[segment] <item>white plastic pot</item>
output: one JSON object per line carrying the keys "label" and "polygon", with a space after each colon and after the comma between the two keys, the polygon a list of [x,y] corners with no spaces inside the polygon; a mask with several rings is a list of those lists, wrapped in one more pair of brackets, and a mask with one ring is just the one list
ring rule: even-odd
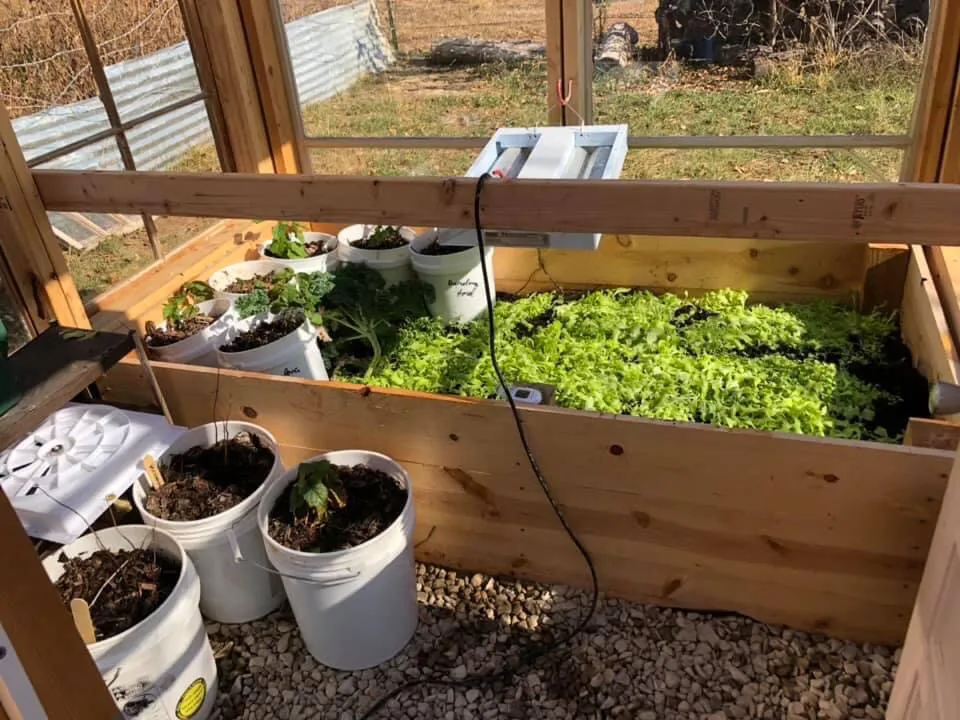
{"label": "white plastic pot", "polygon": [[[299,259],[291,259],[275,258],[266,254],[267,249],[273,244],[271,239],[259,247],[259,253],[262,259],[281,264],[294,270],[298,273],[328,272],[334,270],[339,265],[338,252],[338,237],[329,234],[320,232],[304,232],[304,243],[321,242],[327,248],[327,252],[312,257]],[[290,238],[294,240],[298,240],[295,235],[291,233]]]}
{"label": "white plastic pot", "polygon": [[[377,270],[388,286],[413,278],[409,246],[383,250],[372,250],[355,247],[353,243],[363,239],[373,231],[376,225],[350,225],[338,233],[339,244],[338,249],[340,261],[349,264],[363,264]],[[416,233],[410,228],[402,226],[399,230],[401,236],[409,243],[415,239]]]}
{"label": "white plastic pot", "polygon": [[[199,312],[210,315],[219,315],[216,321],[199,332],[179,342],[159,347],[146,346],[150,357],[159,361],[188,364],[209,367],[217,367],[217,356],[216,352],[220,339],[225,335],[231,324],[238,320],[232,309],[232,301],[226,298],[218,298],[197,304]],[[166,325],[160,325],[162,330]]]}
{"label": "white plastic pot", "polygon": [[253,261],[247,261],[228,266],[214,273],[207,282],[216,292],[215,297],[235,300],[244,294],[225,291],[237,279],[249,279],[259,275],[266,275],[276,271],[282,270],[286,267],[280,260],[265,259]]}
{"label": "white plastic pot", "polygon": [[[299,328],[280,339],[262,347],[238,352],[225,352],[218,347],[217,356],[220,367],[315,380],[329,380],[320,348],[317,343],[318,330],[309,321],[305,321]],[[239,321],[231,326],[221,341],[224,345],[239,334],[250,330],[260,323],[275,320],[277,315],[267,312]]]}
{"label": "white plastic pot", "polygon": [[47,557],[42,563],[51,581],[56,582],[62,574],[61,553],[68,557],[87,556],[104,547],[113,551],[144,547],[153,548],[181,565],[180,576],[170,596],[151,614],[135,626],[119,634],[86,646],[124,717],[148,718],[152,720],[206,720],[213,710],[217,693],[217,667],[199,608],[200,585],[195,568],[176,539],[161,530],[137,525],[125,525],[88,534]]}
{"label": "white plastic pot", "polygon": [[[433,286],[436,298],[428,305],[431,313],[447,322],[469,322],[481,315],[487,308],[479,247],[474,246],[460,252],[446,255],[423,255],[419,251],[433,243],[437,236],[436,230],[432,230],[418,235],[408,247],[414,271],[422,281]],[[490,285],[491,302],[495,297],[495,283],[493,269],[494,248],[486,248],[485,259]]]}
{"label": "white plastic pot", "polygon": [[257,435],[275,454],[274,466],[258,490],[239,504],[215,516],[193,521],[172,521],[159,518],[146,511],[145,502],[149,487],[146,477],[142,475],[133,487],[133,501],[145,524],[159,528],[178,540],[192,560],[200,579],[201,593],[199,602],[201,612],[211,620],[231,624],[249,622],[264,616],[278,607],[285,597],[282,585],[276,576],[249,563],[243,564],[235,562],[234,546],[241,548],[244,556],[265,565],[267,560],[262,539],[256,523],[256,512],[260,499],[272,480],[284,472],[275,438],[264,428],[245,422],[232,421],[207,424],[187,430],[159,457],[159,465],[164,465],[173,455],[180,454],[196,446],[210,447],[220,440],[231,438],[243,432]]}
{"label": "white plastic pot", "polygon": [[338,670],[353,671],[373,667],[391,659],[407,645],[416,630],[418,618],[413,542],[415,515],[410,477],[401,466],[384,455],[360,450],[343,450],[324,454],[312,459],[350,466],[363,464],[393,476],[407,489],[407,499],[400,517],[381,534],[356,547],[329,553],[300,552],[285,547],[270,538],[268,531],[269,514],[283,490],[297,478],[297,468],[292,469],[272,482],[261,500],[258,512],[258,522],[270,561],[283,577],[283,582],[306,648],[318,662]]}

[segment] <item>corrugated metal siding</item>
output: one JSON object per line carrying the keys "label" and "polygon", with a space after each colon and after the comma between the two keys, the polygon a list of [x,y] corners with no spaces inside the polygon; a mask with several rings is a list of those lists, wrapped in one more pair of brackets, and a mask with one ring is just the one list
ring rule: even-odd
{"label": "corrugated metal siding", "polygon": [[[373,0],[359,0],[353,4],[338,7],[293,21],[285,26],[301,105],[319,102],[349,88],[362,74],[383,71],[393,59],[389,46],[380,28]],[[105,69],[122,119],[129,120],[199,92],[199,85],[189,46],[184,42],[148,56],[115,64]],[[197,102],[133,129],[127,135],[138,169],[153,170],[168,167],[192,147],[213,142],[204,102]],[[28,160],[110,127],[99,99],[93,99],[53,108],[14,120],[13,125]],[[109,138],[43,165],[48,168],[114,170],[122,168],[114,139]]]}

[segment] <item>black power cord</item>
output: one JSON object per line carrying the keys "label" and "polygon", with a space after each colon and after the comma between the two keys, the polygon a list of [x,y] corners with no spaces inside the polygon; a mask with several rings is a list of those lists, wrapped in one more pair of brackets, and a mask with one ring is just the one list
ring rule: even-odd
{"label": "black power cord", "polygon": [[596,612],[599,600],[599,586],[596,568],[588,551],[569,524],[530,448],[517,406],[497,360],[495,332],[494,304],[486,260],[486,250],[481,219],[481,197],[483,188],[487,180],[493,176],[485,172],[477,180],[474,201],[474,220],[486,301],[491,363],[498,381],[506,396],[514,421],[520,441],[530,466],[545,496],[564,530],[583,558],[591,576],[591,602],[588,610],[567,634],[538,646],[532,647],[518,654],[514,662],[495,672],[469,677],[462,680],[442,679],[421,679],[404,683],[382,697],[361,715],[359,720],[367,720],[375,716],[390,700],[407,691],[419,686],[472,687],[508,680],[516,676],[521,669],[530,666],[540,659],[554,652],[571,641],[584,630]]}

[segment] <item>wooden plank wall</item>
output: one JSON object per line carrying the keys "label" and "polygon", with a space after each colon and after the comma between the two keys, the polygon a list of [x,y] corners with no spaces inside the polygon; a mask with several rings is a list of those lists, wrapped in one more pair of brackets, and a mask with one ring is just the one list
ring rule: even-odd
{"label": "wooden plank wall", "polygon": [[[594,556],[604,592],[625,599],[696,608],[741,612],[764,621],[860,640],[899,642],[905,631],[953,455],[940,451],[673,424],[552,409],[523,410],[532,447],[562,506]],[[361,446],[388,454],[406,465],[415,480],[420,560],[467,570],[584,586],[588,578],[584,564],[560,528],[527,465],[505,404],[155,363],[156,373],[175,421],[190,426],[226,418],[253,420],[271,430],[284,447],[284,460],[290,465],[323,450]],[[109,375],[103,388],[107,401],[137,404],[150,401],[140,367],[127,361]]]}

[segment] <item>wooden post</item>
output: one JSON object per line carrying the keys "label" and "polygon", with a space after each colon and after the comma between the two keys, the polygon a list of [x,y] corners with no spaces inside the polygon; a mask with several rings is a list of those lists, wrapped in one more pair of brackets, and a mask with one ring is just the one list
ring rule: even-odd
{"label": "wooden post", "polygon": [[211,70],[233,158],[235,171],[247,173],[274,173],[275,167],[265,117],[257,85],[256,71],[250,54],[238,0],[203,0],[195,4],[202,40],[209,53]]}
{"label": "wooden post", "polygon": [[35,551],[7,497],[0,491],[0,622],[49,720],[119,720],[120,714],[73,622],[43,568]]}
{"label": "wooden post", "polygon": [[89,327],[89,320],[48,219],[34,181],[16,137],[6,109],[0,106],[0,249],[8,266],[14,282],[13,290],[24,308],[34,332],[43,331],[52,320],[75,327]]}
{"label": "wooden post", "polygon": [[308,165],[303,154],[302,124],[284,30],[278,4],[261,0],[238,0],[245,34],[250,51],[257,89],[265,120],[266,131],[275,170],[279,173],[300,174]]}
{"label": "wooden post", "polygon": [[562,0],[563,44],[564,92],[569,95],[565,120],[566,125],[590,124],[593,119],[593,48],[592,19],[593,5],[592,0]]}
{"label": "wooden post", "polygon": [[550,125],[558,126],[564,124],[564,111],[557,95],[557,88],[563,85],[564,72],[563,41],[562,0],[544,0],[546,28],[547,94],[546,98],[548,119]]}

